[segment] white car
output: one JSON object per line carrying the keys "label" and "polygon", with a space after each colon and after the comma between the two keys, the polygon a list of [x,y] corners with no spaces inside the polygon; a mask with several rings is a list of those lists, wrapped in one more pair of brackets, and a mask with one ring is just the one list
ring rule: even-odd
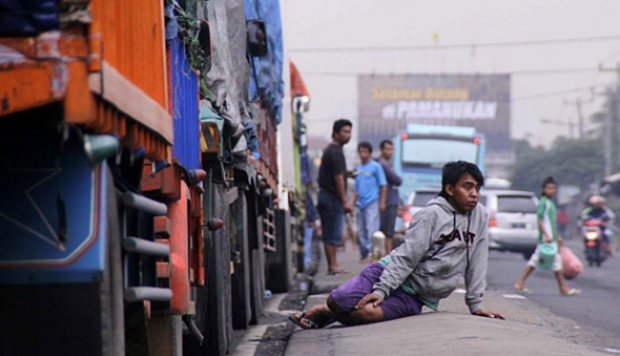
{"label": "white car", "polygon": [[538,199],[534,193],[525,191],[509,190],[485,190],[481,191],[480,203],[486,207],[489,214],[489,226],[488,233],[490,249],[494,250],[515,252],[520,253],[528,260],[536,248],[538,236],[538,231],[536,211],[538,202]]}
{"label": "white car", "polygon": [[418,211],[425,207],[431,199],[435,198],[439,193],[439,189],[428,188],[430,189],[420,189],[412,192],[409,196],[406,203],[408,207],[410,216],[412,216]]}

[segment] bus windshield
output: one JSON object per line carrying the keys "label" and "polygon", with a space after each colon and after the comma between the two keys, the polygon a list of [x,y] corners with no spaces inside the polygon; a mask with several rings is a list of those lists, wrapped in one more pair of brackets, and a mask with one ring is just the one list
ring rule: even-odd
{"label": "bus windshield", "polygon": [[402,166],[441,167],[446,163],[452,161],[461,160],[477,164],[478,147],[480,146],[472,141],[430,138],[411,138],[404,141],[402,147]]}

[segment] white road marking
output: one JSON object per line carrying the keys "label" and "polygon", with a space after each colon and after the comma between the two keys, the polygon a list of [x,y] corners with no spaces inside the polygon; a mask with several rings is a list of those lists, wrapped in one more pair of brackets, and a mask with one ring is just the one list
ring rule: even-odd
{"label": "white road marking", "polygon": [[455,293],[464,294],[466,293],[466,290],[461,288],[456,289],[454,291]]}
{"label": "white road marking", "polygon": [[605,348],[604,351],[611,353],[620,354],[620,350],[611,348]]}
{"label": "white road marking", "polygon": [[519,299],[526,300],[527,298],[521,295],[517,294],[503,294],[503,297],[509,299]]}

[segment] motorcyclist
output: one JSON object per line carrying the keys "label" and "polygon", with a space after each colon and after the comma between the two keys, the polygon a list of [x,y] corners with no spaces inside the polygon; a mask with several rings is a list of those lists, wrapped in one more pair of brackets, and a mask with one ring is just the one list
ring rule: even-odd
{"label": "motorcyclist", "polygon": [[584,209],[580,215],[579,222],[582,226],[585,221],[592,220],[599,220],[603,223],[600,226],[602,233],[602,237],[604,249],[608,252],[609,248],[611,233],[611,229],[606,226],[614,221],[615,215],[606,205],[606,201],[604,197],[598,195],[594,195],[588,199],[588,206]]}

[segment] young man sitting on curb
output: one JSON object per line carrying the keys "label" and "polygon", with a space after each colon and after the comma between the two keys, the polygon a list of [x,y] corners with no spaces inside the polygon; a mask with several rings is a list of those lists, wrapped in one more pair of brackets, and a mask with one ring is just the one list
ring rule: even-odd
{"label": "young man sitting on curb", "polygon": [[487,214],[485,208],[478,203],[484,178],[477,166],[471,163],[459,161],[447,163],[443,168],[442,179],[442,189],[439,195],[413,217],[413,221],[407,232],[405,243],[377,262],[370,264],[349,281],[332,291],[325,304],[313,307],[308,312],[291,315],[290,320],[304,329],[321,328],[335,321],[348,325],[354,325],[394,319],[419,314],[424,305],[436,311],[440,299],[448,297],[455,289],[461,277],[465,278],[466,290],[465,301],[473,315],[503,319],[501,314],[481,308],[482,297],[485,286],[488,250],[487,227]]}

